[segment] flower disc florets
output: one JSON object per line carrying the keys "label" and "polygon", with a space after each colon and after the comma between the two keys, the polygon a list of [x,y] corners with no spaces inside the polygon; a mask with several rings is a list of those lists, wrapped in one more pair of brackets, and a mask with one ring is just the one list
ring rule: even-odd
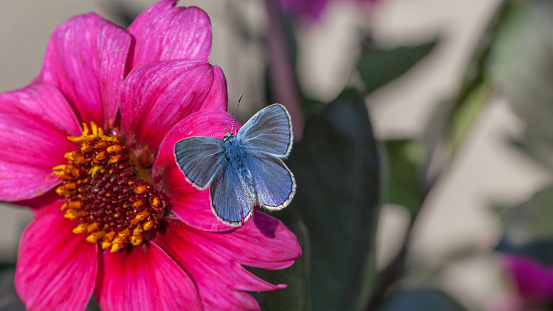
{"label": "flower disc florets", "polygon": [[158,226],[158,221],[165,206],[162,196],[146,181],[137,174],[139,169],[135,164],[127,147],[115,135],[105,134],[103,130],[92,122],[91,127],[92,133],[85,124],[82,137],[68,137],[80,146],[78,151],[74,151],[64,154],[69,163],[52,168],[54,173],[63,179],[62,183],[55,191],[67,200],[61,209],[65,211],[64,217],[76,221],[76,226],[72,231],[77,234],[87,233],[87,241],[93,243],[99,243],[103,249],[111,247],[111,252],[115,252],[129,245],[140,245],[150,230]]}

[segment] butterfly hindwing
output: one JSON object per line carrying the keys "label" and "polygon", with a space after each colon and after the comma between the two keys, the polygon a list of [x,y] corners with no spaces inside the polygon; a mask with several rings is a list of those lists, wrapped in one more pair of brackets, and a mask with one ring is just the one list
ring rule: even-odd
{"label": "butterfly hindwing", "polygon": [[257,113],[243,125],[236,135],[239,141],[256,151],[268,153],[280,158],[286,158],[291,151],[293,138],[291,119],[285,108],[279,104],[273,104],[263,109]]}
{"label": "butterfly hindwing", "polygon": [[212,137],[191,137],[178,141],[175,145],[175,159],[188,181],[192,183],[197,188],[201,190],[205,189],[210,183],[221,168],[225,162],[223,140]]}
{"label": "butterfly hindwing", "polygon": [[238,173],[234,168],[233,165],[227,162],[219,173],[213,180],[210,187],[211,208],[219,220],[231,226],[239,226],[251,217],[253,208],[248,196],[243,187],[240,181]]}
{"label": "butterfly hindwing", "polygon": [[248,158],[248,166],[250,170],[257,194],[260,205],[270,210],[279,210],[286,207],[291,201],[296,192],[296,182],[293,174],[280,159],[268,154],[250,151]]}

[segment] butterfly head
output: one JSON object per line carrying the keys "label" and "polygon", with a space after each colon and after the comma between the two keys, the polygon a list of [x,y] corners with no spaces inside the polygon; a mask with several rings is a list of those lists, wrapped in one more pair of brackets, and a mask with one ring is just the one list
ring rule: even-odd
{"label": "butterfly head", "polygon": [[225,131],[224,140],[226,140],[230,137],[235,135],[230,132],[226,130]]}

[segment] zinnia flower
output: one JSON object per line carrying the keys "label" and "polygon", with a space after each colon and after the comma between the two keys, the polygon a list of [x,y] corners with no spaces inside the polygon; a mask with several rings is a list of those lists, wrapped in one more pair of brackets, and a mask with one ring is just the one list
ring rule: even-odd
{"label": "zinnia flower", "polygon": [[242,265],[270,269],[280,269],[290,266],[302,253],[295,237],[280,221],[258,212],[251,221],[236,230],[220,223],[211,212],[208,191],[199,191],[189,184],[177,167],[173,155],[174,143],[184,137],[220,134],[231,126],[232,116],[226,113],[227,104],[226,81],[221,70],[207,62],[211,46],[211,28],[208,16],[198,8],[174,7],[177,0],[165,0],[154,5],[139,16],[126,31],[92,13],[72,18],[57,28],[49,42],[40,76],[27,87],[0,95],[0,200],[33,208],[36,218],[26,229],[20,243],[15,281],[18,293],[29,310],[83,310],[94,293],[102,310],[244,310],[259,309],[257,302],[246,292],[273,290],[285,286],[269,284],[248,272]]}

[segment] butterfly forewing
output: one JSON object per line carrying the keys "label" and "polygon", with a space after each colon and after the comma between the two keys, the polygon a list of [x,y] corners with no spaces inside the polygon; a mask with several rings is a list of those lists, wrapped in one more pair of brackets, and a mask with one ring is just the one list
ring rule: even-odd
{"label": "butterfly forewing", "polygon": [[251,217],[253,207],[249,199],[249,198],[241,184],[237,173],[230,163],[221,171],[212,182],[210,188],[211,207],[218,218],[221,221],[232,226],[240,226],[242,223],[242,214],[245,222]]}
{"label": "butterfly forewing", "polygon": [[295,179],[292,173],[280,159],[268,154],[251,152],[248,158],[248,165],[252,175],[256,190],[259,202],[262,206],[270,210],[279,210],[285,207],[291,202],[296,190],[296,184]]}
{"label": "butterfly forewing", "polygon": [[285,108],[279,104],[274,104],[263,109],[256,114],[244,124],[237,134],[237,138],[245,145],[258,152],[268,153],[280,158],[284,158],[288,156],[291,150],[293,141],[291,120],[289,115]]}
{"label": "butterfly forewing", "polygon": [[176,161],[187,179],[196,187],[203,190],[207,187],[225,162],[223,151],[223,140],[212,137],[191,137],[179,141],[175,145],[175,155]]}

